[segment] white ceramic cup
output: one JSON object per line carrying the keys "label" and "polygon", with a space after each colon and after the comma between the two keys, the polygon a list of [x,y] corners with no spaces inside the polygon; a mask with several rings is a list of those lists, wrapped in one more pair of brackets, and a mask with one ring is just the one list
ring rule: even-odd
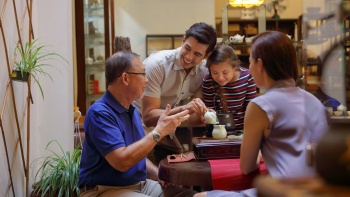
{"label": "white ceramic cup", "polygon": [[327,109],[329,115],[332,116],[333,114],[333,109],[334,108],[330,107],[325,108]]}

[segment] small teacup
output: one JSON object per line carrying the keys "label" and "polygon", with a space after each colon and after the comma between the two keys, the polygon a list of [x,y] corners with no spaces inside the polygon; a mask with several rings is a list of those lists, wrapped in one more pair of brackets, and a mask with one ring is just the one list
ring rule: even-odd
{"label": "small teacup", "polygon": [[327,109],[329,116],[332,116],[333,114],[333,109],[334,108],[330,107],[325,108]]}
{"label": "small teacup", "polygon": [[334,115],[339,116],[343,115],[343,111],[336,110],[338,111],[334,111]]}

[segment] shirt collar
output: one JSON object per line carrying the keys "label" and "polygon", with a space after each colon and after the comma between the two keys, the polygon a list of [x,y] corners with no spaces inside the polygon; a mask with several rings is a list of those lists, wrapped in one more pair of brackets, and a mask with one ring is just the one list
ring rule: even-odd
{"label": "shirt collar", "polygon": [[180,57],[181,59],[180,55],[181,47],[180,47],[176,49],[175,50],[175,59],[174,66],[174,70],[182,70],[183,68],[181,64]]}
{"label": "shirt collar", "polygon": [[133,112],[135,109],[135,107],[131,104],[129,108],[130,109],[127,109],[118,102],[108,90],[107,89],[103,97],[101,98],[104,99],[107,104],[109,105],[119,113],[130,112],[128,113],[133,113]]}

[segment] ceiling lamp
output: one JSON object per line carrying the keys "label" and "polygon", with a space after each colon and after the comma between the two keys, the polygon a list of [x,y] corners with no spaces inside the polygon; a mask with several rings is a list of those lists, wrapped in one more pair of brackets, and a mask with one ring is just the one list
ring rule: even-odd
{"label": "ceiling lamp", "polygon": [[233,7],[237,7],[248,8],[256,6],[259,6],[263,4],[264,2],[264,0],[229,0],[229,4]]}

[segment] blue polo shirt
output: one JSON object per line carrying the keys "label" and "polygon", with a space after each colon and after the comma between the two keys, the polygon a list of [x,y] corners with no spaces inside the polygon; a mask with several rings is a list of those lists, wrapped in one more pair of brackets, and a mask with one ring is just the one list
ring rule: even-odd
{"label": "blue polo shirt", "polygon": [[79,187],[100,185],[117,186],[127,186],[146,179],[146,159],[144,158],[134,166],[124,173],[115,169],[109,164],[105,158],[105,155],[118,148],[128,146],[144,137],[144,132],[139,114],[132,104],[127,111],[108,91],[102,97],[89,108],[84,123],[85,136],[80,167]]}

